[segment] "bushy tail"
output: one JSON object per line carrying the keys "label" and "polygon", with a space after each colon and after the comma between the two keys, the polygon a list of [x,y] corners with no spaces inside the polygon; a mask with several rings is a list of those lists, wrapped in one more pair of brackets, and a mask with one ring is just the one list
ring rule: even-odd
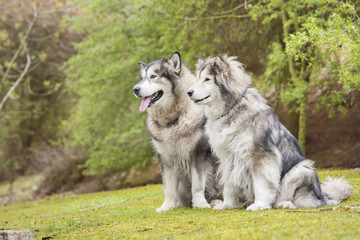
{"label": "bushy tail", "polygon": [[322,192],[326,194],[328,197],[327,201],[327,205],[332,205],[337,204],[345,200],[350,197],[353,188],[348,183],[344,178],[345,177],[337,178],[331,178],[329,175],[326,180],[326,181],[321,183],[321,188]]}

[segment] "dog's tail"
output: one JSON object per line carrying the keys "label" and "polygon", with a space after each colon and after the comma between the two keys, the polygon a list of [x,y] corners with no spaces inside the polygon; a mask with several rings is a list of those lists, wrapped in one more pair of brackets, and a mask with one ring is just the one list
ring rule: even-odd
{"label": "dog's tail", "polygon": [[345,200],[350,197],[353,188],[348,183],[344,178],[345,177],[337,178],[331,178],[329,175],[326,180],[326,181],[321,183],[321,191],[327,195],[326,204],[327,205],[334,205],[339,203]]}

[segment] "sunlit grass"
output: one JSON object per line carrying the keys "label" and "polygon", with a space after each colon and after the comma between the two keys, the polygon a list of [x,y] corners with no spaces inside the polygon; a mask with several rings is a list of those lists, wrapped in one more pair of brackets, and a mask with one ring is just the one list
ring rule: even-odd
{"label": "sunlit grass", "polygon": [[183,208],[174,210],[161,214],[155,213],[155,209],[161,205],[164,197],[161,185],[152,185],[123,190],[80,195],[63,198],[54,197],[36,201],[20,203],[0,207],[0,228],[15,230],[27,229],[31,231],[34,237],[40,239],[47,236],[53,236],[57,239],[118,239],[122,238],[153,239],[228,239],[232,238],[243,239],[360,239],[359,227],[360,217],[360,208],[348,208],[344,206],[360,206],[360,173],[352,170],[322,170],[318,173],[323,181],[326,175],[337,177],[345,175],[351,184],[357,191],[346,201],[337,206],[341,207],[333,210],[328,207],[317,209],[306,209],[316,212],[290,212],[286,210],[271,210],[256,212],[247,212],[243,209],[220,211],[215,211],[208,209],[199,209]]}

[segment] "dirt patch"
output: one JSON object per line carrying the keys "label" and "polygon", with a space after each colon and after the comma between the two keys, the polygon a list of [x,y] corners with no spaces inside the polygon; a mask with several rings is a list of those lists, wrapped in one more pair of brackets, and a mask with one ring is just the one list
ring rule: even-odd
{"label": "dirt patch", "polygon": [[[307,130],[307,157],[312,160],[316,161],[317,167],[326,168],[349,168],[360,167],[360,102],[358,99],[353,106],[349,108],[347,113],[344,118],[339,115],[335,116],[333,119],[329,119],[327,111],[325,111],[314,113],[309,112],[309,116]],[[313,101],[310,105],[310,109],[315,105]]]}

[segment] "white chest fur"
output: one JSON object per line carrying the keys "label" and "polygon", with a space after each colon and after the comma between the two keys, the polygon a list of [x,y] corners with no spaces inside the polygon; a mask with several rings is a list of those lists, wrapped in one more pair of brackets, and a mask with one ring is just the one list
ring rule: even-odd
{"label": "white chest fur", "polygon": [[192,128],[192,132],[185,128],[187,127],[181,128],[185,124],[181,121],[178,126],[175,126],[171,128],[166,128],[162,129],[161,134],[157,134],[158,140],[153,140],[153,144],[156,150],[161,156],[162,161],[169,166],[174,167],[179,170],[183,170],[185,174],[190,174],[191,168],[192,155],[197,142],[201,137],[201,131]]}
{"label": "white chest fur", "polygon": [[222,183],[229,181],[235,185],[245,190],[251,188],[248,183],[251,183],[251,177],[250,172],[252,171],[251,156],[251,151],[253,147],[253,133],[246,128],[234,124],[226,125],[220,120],[211,121],[210,119],[205,127],[211,145],[220,162],[219,171]]}

